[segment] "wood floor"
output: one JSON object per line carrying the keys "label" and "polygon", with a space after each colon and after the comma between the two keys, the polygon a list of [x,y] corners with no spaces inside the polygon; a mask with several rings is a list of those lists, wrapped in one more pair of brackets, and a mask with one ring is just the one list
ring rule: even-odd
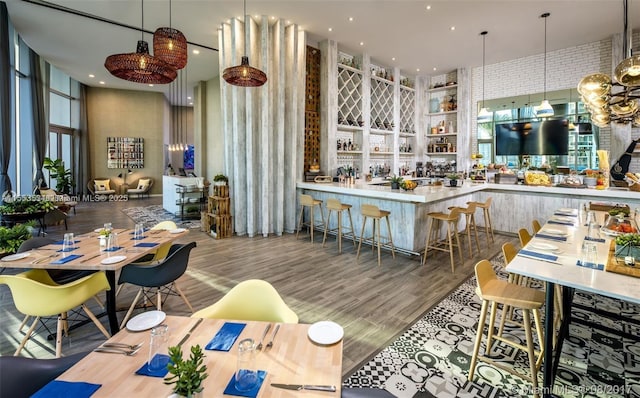
{"label": "wood floor", "polygon": [[[464,264],[460,264],[458,256],[455,275],[451,273],[449,259],[446,253],[430,254],[426,265],[421,265],[419,257],[397,254],[394,260],[389,252],[383,252],[382,266],[378,266],[375,254],[367,246],[356,261],[356,250],[348,240],[343,240],[343,253],[339,255],[334,237],[329,237],[327,247],[322,247],[322,234],[316,234],[314,243],[306,233],[297,240],[294,233],[280,236],[250,238],[234,236],[228,239],[214,240],[204,233],[193,230],[181,242],[196,241],[198,246],[192,251],[188,271],[178,282],[196,311],[213,303],[239,282],[248,279],[264,279],[274,285],[286,302],[299,316],[301,323],[311,323],[322,320],[331,320],[343,326],[345,331],[343,365],[343,376],[349,375],[473,273],[473,265],[482,258],[490,258],[499,252],[502,244],[507,241],[517,243],[516,237],[496,234],[494,244],[487,244],[484,234],[480,234],[482,253],[469,260],[467,246],[463,245]],[[132,228],[135,224],[121,210],[126,207],[160,204],[161,198],[155,198],[107,203],[78,203],[76,215],[70,215],[68,222],[69,231],[77,233],[89,232],[110,220],[116,228]],[[4,284],[0,288],[0,354],[12,356],[23,335],[16,330],[23,317],[15,308],[8,288]],[[105,340],[94,325],[88,324],[73,331],[63,341],[63,354],[91,350]],[[42,358],[49,358],[54,356],[54,341],[46,341],[46,332],[42,329],[36,338],[30,341],[21,355]],[[189,315],[188,309],[180,299],[171,297],[163,309],[168,314]],[[118,297],[118,303],[123,307],[128,306],[135,292],[135,287],[127,286]],[[48,228],[49,237],[60,238],[64,232],[63,225]],[[20,272],[7,268],[7,274]],[[49,322],[55,332],[55,319]],[[106,317],[101,319],[106,326]]]}

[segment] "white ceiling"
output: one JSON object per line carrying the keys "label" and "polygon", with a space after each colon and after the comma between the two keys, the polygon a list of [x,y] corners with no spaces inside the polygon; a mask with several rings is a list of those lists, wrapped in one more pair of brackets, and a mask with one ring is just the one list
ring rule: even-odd
{"label": "white ceiling", "polygon": [[[552,13],[547,22],[547,52],[599,40],[623,31],[623,0],[559,0],[547,1],[513,0],[484,1],[478,0],[350,0],[287,0],[283,1],[247,0],[247,14],[274,16],[297,24],[308,33],[308,43],[314,45],[326,38],[336,40],[342,50],[353,53],[369,53],[375,63],[390,67],[400,67],[404,75],[431,74],[449,71],[459,67],[473,67],[482,65],[482,39],[479,33],[486,29],[486,63],[490,64],[544,52],[544,20],[539,16],[544,12]],[[40,0],[7,0],[7,6],[12,22],[27,44],[51,63],[77,80],[90,86],[100,86],[99,81],[105,81],[104,87],[124,89],[163,91],[172,101],[168,86],[149,86],[128,82],[111,76],[102,65],[109,54],[132,52],[141,36],[141,0],[57,0],[46,3]],[[197,81],[210,79],[219,74],[217,49],[219,25],[231,17],[241,17],[244,3],[240,0],[172,0],[172,26],[183,32],[190,43],[187,71],[188,86],[192,87]],[[160,26],[169,26],[169,0],[145,0],[144,5],[144,29],[151,32]],[[59,6],[138,28],[132,29],[53,9],[45,4]],[[629,0],[629,25],[640,29],[640,0]],[[145,34],[145,39],[152,46],[151,34]],[[190,54],[195,47],[201,51],[199,55]]]}

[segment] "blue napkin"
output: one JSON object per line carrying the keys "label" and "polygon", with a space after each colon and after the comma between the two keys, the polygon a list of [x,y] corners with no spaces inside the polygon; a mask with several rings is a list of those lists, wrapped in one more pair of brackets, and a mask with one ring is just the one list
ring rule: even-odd
{"label": "blue napkin", "polygon": [[73,251],[77,249],[77,247],[74,247],[70,248],[57,250],[57,252],[69,252]]}
{"label": "blue napkin", "polygon": [[69,262],[78,258],[82,257],[83,255],[72,254],[65,257],[63,257],[51,262],[51,264],[63,264]]}
{"label": "blue napkin", "polygon": [[255,398],[257,395],[266,376],[266,371],[258,370],[258,380],[256,385],[253,389],[246,391],[238,391],[235,386],[235,376],[234,374],[222,394],[230,395]]}
{"label": "blue napkin", "polygon": [[135,243],[134,247],[154,247],[158,245],[158,243],[148,242],[141,242],[136,244]]}
{"label": "blue napkin", "polygon": [[246,324],[242,323],[225,322],[225,323],[222,327],[209,343],[206,345],[205,349],[208,350],[229,351],[244,328],[245,328]]}
{"label": "blue napkin", "polygon": [[554,215],[558,216],[562,216],[577,217],[577,214],[564,212],[558,212],[560,211],[554,213]]}
{"label": "blue napkin", "polygon": [[93,395],[101,386],[100,384],[94,384],[83,382],[70,382],[57,380],[53,380],[30,397],[35,398],[65,398],[69,397],[80,398],[87,398]]}
{"label": "blue napkin", "polygon": [[160,365],[162,362],[165,366],[160,367],[156,370],[150,370],[148,367],[148,363],[146,362],[134,373],[141,375],[156,377],[163,377],[167,375],[168,371],[168,365],[170,361],[170,356],[162,354],[157,354],[154,356],[154,360],[158,360]]}
{"label": "blue napkin", "polygon": [[557,261],[559,257],[554,255],[541,253],[522,249],[517,253],[519,254],[530,257],[537,258],[544,260],[551,261]]}
{"label": "blue napkin", "polygon": [[554,220],[550,220],[546,222],[550,224],[556,224],[563,225],[572,226],[575,224],[571,222],[559,221]]}
{"label": "blue napkin", "polygon": [[536,238],[540,238],[545,239],[560,241],[567,241],[567,237],[561,236],[555,236],[543,234],[542,234],[539,233],[535,235]]}
{"label": "blue napkin", "polygon": [[113,252],[121,249],[123,248],[119,246],[115,246],[113,247],[108,249],[104,249],[104,251],[109,252]]}
{"label": "blue napkin", "polygon": [[605,239],[601,238],[595,238],[587,236],[585,236],[584,240],[588,241],[592,241],[601,243],[605,243]]}
{"label": "blue napkin", "polygon": [[604,264],[597,264],[589,262],[584,263],[583,264],[581,260],[576,261],[576,265],[588,268],[599,270],[604,270]]}
{"label": "blue napkin", "polygon": [[[65,242],[62,240],[58,241],[52,243],[54,244],[61,245]],[[75,240],[74,242],[75,244],[80,243],[80,240]]]}

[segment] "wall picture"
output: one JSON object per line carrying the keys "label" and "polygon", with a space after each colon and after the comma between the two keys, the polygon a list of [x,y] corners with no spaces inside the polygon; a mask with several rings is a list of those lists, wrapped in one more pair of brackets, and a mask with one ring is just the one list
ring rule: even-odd
{"label": "wall picture", "polygon": [[120,137],[107,137],[107,148],[108,152],[107,156],[107,168],[123,169],[139,169],[144,168],[144,138]]}

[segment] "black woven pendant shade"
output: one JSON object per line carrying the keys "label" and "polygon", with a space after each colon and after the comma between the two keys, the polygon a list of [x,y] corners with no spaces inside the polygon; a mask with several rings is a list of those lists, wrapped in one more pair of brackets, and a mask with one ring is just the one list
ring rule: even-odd
{"label": "black woven pendant shade", "polygon": [[241,65],[226,68],[223,72],[223,79],[228,83],[232,85],[244,87],[258,87],[263,85],[267,82],[267,77],[265,73],[258,69],[250,66],[247,55],[242,57]]}

